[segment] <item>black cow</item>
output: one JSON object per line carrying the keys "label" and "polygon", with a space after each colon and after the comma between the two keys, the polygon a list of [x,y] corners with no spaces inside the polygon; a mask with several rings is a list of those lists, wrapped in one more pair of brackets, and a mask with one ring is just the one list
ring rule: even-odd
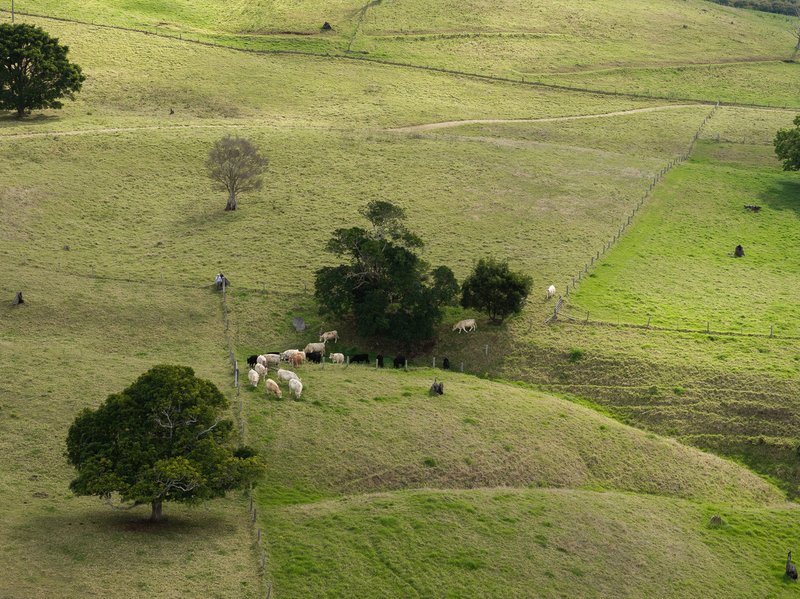
{"label": "black cow", "polygon": [[446,370],[449,370],[450,368],[450,362],[448,358],[446,356],[443,360],[442,364],[442,368]]}
{"label": "black cow", "polygon": [[393,362],[394,368],[401,368],[405,366],[406,359],[404,355],[399,355],[394,358]]}
{"label": "black cow", "polygon": [[254,367],[257,362],[258,355],[252,355],[247,358],[247,362],[250,367]]}
{"label": "black cow", "polygon": [[311,362],[318,364],[321,363],[322,359],[322,353],[320,352],[309,352],[307,353],[306,354],[306,359]]}
{"label": "black cow", "polygon": [[737,245],[734,252],[734,256],[737,257],[744,257],[744,251],[742,246],[741,245]]}
{"label": "black cow", "polygon": [[384,368],[384,358],[383,354],[378,354],[376,357],[377,363],[377,367],[380,368]]}
{"label": "black cow", "polygon": [[369,364],[369,354],[364,353],[360,354],[356,354],[350,358],[350,364],[358,363],[362,363]]}

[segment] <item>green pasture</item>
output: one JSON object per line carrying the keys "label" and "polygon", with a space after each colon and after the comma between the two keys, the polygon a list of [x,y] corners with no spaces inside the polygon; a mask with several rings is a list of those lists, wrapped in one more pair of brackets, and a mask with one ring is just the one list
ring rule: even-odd
{"label": "green pasture", "polygon": [[[267,532],[276,587],[284,597],[541,597],[682,597],[703,595],[747,598],[757,594],[772,597],[794,597],[796,586],[783,580],[785,556],[779,549],[793,545],[798,534],[794,508],[744,509],[632,494],[546,489],[501,488],[443,491],[429,489],[346,497],[315,503],[265,509],[262,521]],[[708,527],[711,516],[720,513],[726,524],[716,529]]]}
{"label": "green pasture", "polygon": [[[408,0],[387,3],[340,0],[329,4],[311,0],[294,3],[277,1],[222,2],[218,0],[120,3],[103,0],[57,2],[53,0],[17,0],[17,10],[139,29],[173,35],[180,35],[238,47],[322,53],[350,53],[354,56],[511,77],[532,73],[575,71],[608,67],[677,64],[789,57],[793,46],[787,31],[788,17],[724,7],[697,0],[680,3],[679,11],[671,0],[601,2],[589,7],[573,0],[550,0],[534,4],[516,0],[498,2],[475,1],[467,8],[450,0],[431,2]],[[331,22],[334,31],[319,31],[325,21]]]}
{"label": "green pasture", "polygon": [[[482,254],[502,255],[534,277],[534,292],[523,314],[496,328],[479,315],[478,332],[460,336],[449,329],[465,312],[449,308],[434,345],[409,356],[414,367],[445,357],[481,378],[447,372],[444,397],[426,393],[437,371],[305,366],[303,400],[267,400],[262,389],[242,388],[247,440],[268,456],[268,476],[255,491],[275,596],[529,596],[537,590],[553,596],[653,596],[791,594],[781,575],[786,551],[798,537],[783,492],[797,495],[800,353],[796,340],[648,330],[596,324],[542,324],[553,308],[543,297],[550,282],[559,288],[613,233],[659,169],[684,150],[710,108],[569,92],[336,58],[245,53],[104,28],[28,18],[62,39],[89,78],[76,101],[21,122],[0,116],[0,301],[0,362],[9,374],[0,385],[0,468],[2,597],[264,597],[264,589],[245,499],[236,495],[196,507],[168,505],[163,529],[144,525],[147,509],[122,512],[67,491],[72,472],[63,455],[66,430],[81,407],[95,406],[157,362],[189,364],[233,398],[220,299],[210,286],[219,270],[230,278],[230,332],[240,364],[249,354],[304,346],[323,328],[342,332],[338,349],[391,356],[406,350],[355,336],[350,325],[319,315],[312,299],[313,272],[332,260],[322,249],[333,228],[361,224],[358,209],[373,198],[404,205],[411,228],[426,241],[425,260],[451,266],[461,279]],[[562,1],[461,4],[405,2],[372,5],[268,2],[19,2],[17,9],[199,37],[234,46],[343,52],[349,43],[362,56],[525,78],[564,70],[565,84],[581,86],[600,69],[637,68],[628,85],[673,85],[674,94],[715,101],[714,84],[759,104],[791,104],[795,64],[692,66],[681,79],[670,71],[688,63],[784,57],[786,19],[699,2],[603,2],[591,7]],[[796,177],[780,172],[769,147],[775,129],[791,122],[792,112],[724,108],[709,122],[692,158],[662,181],[622,241],[570,299],[571,310],[620,324],[641,322],[647,314],[665,327],[688,312],[700,328],[709,319],[746,331],[791,334],[798,314]],[[270,158],[263,191],[242,196],[237,213],[223,213],[224,195],[211,191],[202,166],[210,144],[227,132],[249,136]],[[471,119],[514,119],[518,122],[463,123],[435,130],[394,130],[408,126]],[[644,108],[656,111],[525,124],[518,120],[601,114]],[[769,478],[684,444],[730,456]],[[741,262],[725,256],[738,242],[748,254]],[[304,316],[308,331],[295,334],[290,319]],[[758,215],[741,212],[743,202],[765,206]],[[12,309],[10,299],[21,289],[28,303]],[[716,512],[727,521],[719,530],[707,527]],[[332,34],[315,33],[324,19],[335,24]],[[597,85],[616,87],[615,70]]]}
{"label": "green pasture", "polygon": [[561,85],[611,92],[621,92],[668,98],[680,98],[711,102],[718,101],[734,104],[753,104],[780,107],[798,108],[800,95],[800,62],[787,62],[777,60],[769,62],[744,62],[732,64],[688,64],[672,66],[638,67],[624,67],[584,72],[532,75],[526,79]]}
{"label": "green pasture", "polygon": [[130,283],[64,274],[55,263],[37,268],[24,265],[22,260],[5,260],[5,275],[0,286],[0,296],[7,298],[22,288],[27,303],[13,309],[6,300],[1,305],[0,359],[5,375],[0,391],[0,500],[4,505],[0,528],[0,559],[4,572],[0,584],[1,597],[125,597],[155,595],[170,597],[263,597],[263,586],[257,575],[245,501],[237,496],[196,507],[166,505],[167,525],[154,529],[147,524],[148,506],[129,511],[115,511],[99,499],[74,497],[67,487],[74,474],[64,455],[66,431],[81,408],[96,406],[110,394],[126,387],[147,368],[158,363],[185,363],[226,390],[232,385],[225,356],[220,298],[209,289],[177,287],[159,282]]}
{"label": "green pasture", "polygon": [[[800,228],[800,185],[794,176],[781,171],[770,147],[720,144],[702,142],[689,163],[672,171],[658,188],[646,210],[620,244],[600,262],[570,301],[576,309],[589,310],[597,319],[645,324],[650,316],[654,326],[766,334],[774,327],[774,334],[800,336],[800,299],[796,293],[800,279]],[[740,243],[745,249],[744,259],[733,258],[733,248]],[[758,214],[743,209],[744,203],[763,206]]]}

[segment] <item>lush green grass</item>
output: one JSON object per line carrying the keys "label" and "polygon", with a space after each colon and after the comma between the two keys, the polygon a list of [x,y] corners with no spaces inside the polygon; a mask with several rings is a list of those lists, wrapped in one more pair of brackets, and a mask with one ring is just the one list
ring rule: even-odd
{"label": "lush green grass", "polygon": [[[746,598],[751,596],[794,597],[795,583],[783,581],[784,547],[792,547],[799,532],[794,509],[738,509],[649,496],[567,490],[526,490],[502,488],[461,491],[409,491],[342,498],[318,503],[272,508],[264,512],[277,591],[284,597],[532,597],[683,597],[703,595]],[[713,514],[720,514],[726,523],[720,528],[708,527]]]}
{"label": "lush green grass", "polygon": [[[604,259],[572,298],[574,305],[604,320],[645,323],[650,315],[654,326],[705,329],[707,322],[712,330],[767,334],[773,325],[776,334],[800,336],[800,299],[796,293],[800,275],[800,233],[800,185],[792,175],[781,172],[770,146],[734,146],[701,142],[691,162],[673,171],[658,189],[644,214],[623,241]],[[745,249],[744,259],[732,258],[733,248],[740,243]],[[743,203],[764,206],[757,215],[743,209]]]}
{"label": "lush green grass", "polygon": [[[325,366],[308,365],[299,370],[304,386],[302,402],[267,400],[263,388],[248,388],[246,399],[253,444],[264,452],[271,467],[259,499],[265,502],[282,502],[285,491],[301,489],[312,497],[411,488],[546,487],[610,489],[730,503],[760,503],[777,501],[781,497],[761,480],[737,466],[671,441],[627,427],[583,407],[520,387],[485,381],[464,375],[424,369],[407,372],[356,365],[346,367],[329,364]],[[427,392],[434,375],[444,379],[445,395],[431,399]]]}

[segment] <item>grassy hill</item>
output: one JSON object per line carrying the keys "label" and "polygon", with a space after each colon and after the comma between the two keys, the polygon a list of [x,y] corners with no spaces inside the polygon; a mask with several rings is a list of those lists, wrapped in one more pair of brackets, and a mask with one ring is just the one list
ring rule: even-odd
{"label": "grassy hill", "polygon": [[[464,337],[448,331],[462,311],[449,310],[433,352],[468,370],[534,382],[548,392],[448,373],[445,397],[427,397],[432,371],[397,372],[307,367],[304,401],[266,401],[261,391],[244,391],[248,441],[267,453],[271,470],[255,496],[269,551],[266,574],[282,596],[530,595],[534,587],[555,596],[652,596],[790,594],[781,576],[785,551],[797,537],[793,510],[776,486],[738,465],[619,423],[579,404],[587,397],[621,420],[741,459],[792,491],[800,477],[796,455],[797,346],[794,342],[573,324],[541,325],[552,306],[541,299],[548,283],[562,284],[611,235],[657,171],[685,148],[711,106],[557,90],[426,70],[430,66],[614,90],[627,68],[626,90],[708,100],[742,97],[755,104],[791,105],[795,65],[769,62],[783,56],[785,19],[696,2],[614,3],[476,4],[471,7],[407,2],[376,5],[244,2],[20,2],[17,9],[194,37],[238,47],[297,50],[414,62],[410,68],[321,56],[257,54],[75,23],[28,18],[61,38],[89,77],[77,101],[22,122],[0,116],[0,253],[5,267],[0,299],[23,289],[26,306],[0,306],[0,361],[12,373],[0,385],[0,497],[7,508],[0,529],[1,596],[85,596],[262,597],[265,589],[243,496],[196,507],[167,506],[168,526],[157,531],[141,524],[142,513],[116,513],[95,500],[74,498],[66,489],[72,473],[63,456],[64,433],[79,409],[96,405],[156,362],[187,363],[233,396],[219,298],[208,286],[221,269],[231,280],[231,332],[238,356],[307,343],[320,327],[339,328],[346,351],[399,352],[318,315],[309,292],[314,270],[330,260],[321,250],[333,227],[360,223],[356,210],[372,198],[389,199],[407,207],[410,227],[427,242],[425,259],[451,265],[461,278],[480,254],[498,253],[533,275],[537,292],[520,317]],[[724,183],[692,226],[663,226],[675,244],[694,233],[717,234],[703,219],[740,202],[739,176],[752,195],[781,180],[764,145],[793,112],[722,108],[710,122],[694,159],[665,180],[618,251],[633,243],[639,222],[656,226],[678,215],[658,202],[684,202],[694,187]],[[206,152],[215,139],[228,132],[251,136],[271,158],[264,190],[242,197],[241,210],[228,215],[202,173]],[[681,301],[666,284],[681,274],[676,266],[662,282],[642,265],[653,245],[628,250],[640,263],[630,291],[611,298],[627,308],[662,285],[657,307],[669,318]],[[758,233],[766,245],[777,232],[791,243],[791,196],[781,195],[764,212],[772,224]],[[600,267],[580,290],[576,306],[606,307]],[[782,270],[783,309],[794,316],[793,268]],[[712,293],[696,260],[695,311]],[[305,316],[310,329],[300,336],[289,325],[293,315]],[[728,524],[712,531],[706,524],[718,512]],[[714,305],[735,314],[734,294]],[[334,23],[333,34],[315,33],[323,19]],[[723,62],[674,71],[694,62]]]}

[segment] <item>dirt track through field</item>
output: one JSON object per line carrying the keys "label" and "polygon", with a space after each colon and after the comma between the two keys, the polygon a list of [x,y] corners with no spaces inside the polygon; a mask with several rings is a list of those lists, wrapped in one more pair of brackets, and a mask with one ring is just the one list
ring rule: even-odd
{"label": "dirt track through field", "polygon": [[415,132],[426,131],[471,124],[489,124],[553,122],[621,116],[633,114],[694,107],[706,105],[698,102],[697,104],[677,104],[618,111],[596,114],[555,117],[548,117],[529,119],[474,119],[455,121],[449,121],[415,125],[404,127],[387,129],[394,132]]}
{"label": "dirt track through field", "polygon": [[68,130],[64,131],[35,132],[4,134],[0,133],[0,140],[7,139],[25,139],[51,137],[55,137],[74,136],[88,134],[108,134],[158,130],[177,130],[203,128],[223,128],[229,125],[215,124],[189,124],[185,125],[179,125],[128,127]]}

